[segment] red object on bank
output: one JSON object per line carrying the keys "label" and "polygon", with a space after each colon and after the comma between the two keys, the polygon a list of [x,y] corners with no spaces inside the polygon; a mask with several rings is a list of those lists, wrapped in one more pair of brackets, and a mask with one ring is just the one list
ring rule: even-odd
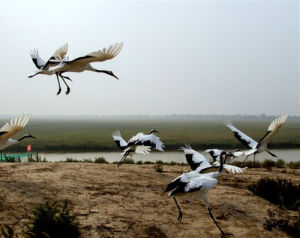
{"label": "red object on bank", "polygon": [[31,145],[29,145],[31,144],[27,145],[27,152],[30,152],[31,150]]}

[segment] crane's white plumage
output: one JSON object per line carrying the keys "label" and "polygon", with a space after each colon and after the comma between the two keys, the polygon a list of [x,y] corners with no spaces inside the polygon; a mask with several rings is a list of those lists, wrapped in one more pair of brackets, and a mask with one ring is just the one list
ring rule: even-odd
{"label": "crane's white plumage", "polygon": [[210,189],[217,185],[218,181],[217,179],[220,175],[223,169],[223,164],[226,159],[226,152],[223,151],[221,154],[221,163],[217,171],[204,174],[200,174],[195,171],[192,171],[188,173],[183,174],[175,179],[170,183],[166,186],[165,192],[169,192],[169,196],[173,197],[174,200],[178,209],[178,221],[181,222],[183,215],[179,205],[175,197],[179,197],[181,198],[190,200],[191,199],[198,199],[198,198],[202,199],[207,207],[210,216],[213,221],[221,233],[223,238],[226,235],[220,227],[214,218],[211,212],[211,209],[208,202],[207,194]]}
{"label": "crane's white plumage", "polygon": [[[218,151],[220,152],[216,158],[216,161],[212,164],[209,163],[205,156],[198,152],[192,149],[192,147],[188,145],[185,145],[185,147],[180,148],[184,151],[187,162],[190,165],[191,169],[196,171],[197,172],[202,174],[207,173],[213,172],[218,170],[220,165],[220,157],[223,151],[225,153],[226,157],[226,159],[231,157],[231,153],[228,153],[222,150]],[[235,173],[240,173],[244,172],[244,169],[236,166],[224,164],[224,169],[229,172],[234,174]],[[214,151],[217,152],[217,150]]]}
{"label": "crane's white plumage", "polygon": [[19,142],[24,139],[29,137],[32,138],[36,138],[29,134],[27,134],[17,140],[11,139],[10,137],[16,134],[22,130],[23,130],[29,120],[29,115],[20,115],[22,116],[18,116],[12,119],[3,126],[0,129],[0,150],[2,150],[10,146]]}
{"label": "crane's white plumage", "polygon": [[70,88],[65,79],[72,81],[69,77],[62,75],[63,73],[70,72],[81,72],[87,70],[95,72],[99,72],[107,74],[114,77],[118,80],[118,77],[114,75],[112,71],[102,70],[98,70],[92,67],[89,63],[96,62],[100,62],[108,60],[113,58],[118,55],[121,50],[123,46],[123,43],[117,43],[112,45],[107,48],[103,48],[102,50],[96,51],[82,57],[79,57],[73,60],[69,61],[66,55],[68,50],[68,46],[69,45],[65,44],[55,51],[54,53],[46,63],[40,57],[37,50],[33,50],[31,53],[31,56],[34,63],[39,70],[36,74],[29,76],[31,78],[38,74],[45,74],[49,75],[56,74],[59,89],[57,94],[58,96],[61,92],[60,78],[63,81],[67,88],[66,92],[67,96],[70,92]]}
{"label": "crane's white plumage", "polygon": [[289,115],[283,115],[279,117],[272,121],[268,128],[268,130],[264,136],[260,139],[258,143],[266,145],[271,139],[271,137],[275,134],[276,134],[279,129],[285,122],[288,116]]}
{"label": "crane's white plumage", "polygon": [[265,135],[257,142],[236,128],[231,124],[226,124],[232,131],[234,135],[239,141],[250,149],[250,150],[243,152],[246,156],[246,157],[245,161],[248,157],[248,156],[254,154],[254,162],[255,160],[255,154],[258,153],[265,151],[274,157],[278,157],[277,156],[269,151],[267,147],[267,144],[271,139],[277,132],[279,129],[285,122],[288,116],[289,115],[282,115],[271,122]]}
{"label": "crane's white plumage", "polygon": [[120,131],[114,131],[112,135],[114,140],[119,148],[122,150],[126,149],[128,143],[125,141],[121,135]]}
{"label": "crane's white plumage", "polygon": [[32,60],[36,66],[39,70],[36,74],[35,74],[28,77],[33,77],[38,74],[45,74],[49,75],[53,74],[53,73],[49,71],[49,68],[60,64],[63,61],[67,59],[66,55],[68,50],[68,44],[66,43],[63,45],[55,51],[51,57],[46,62],[41,58],[37,49],[33,49],[31,52],[30,57],[31,55]]}
{"label": "crane's white plumage", "polygon": [[163,151],[164,146],[160,139],[160,138],[153,134],[149,134],[139,133],[128,140],[128,146],[135,145],[145,145],[150,146],[155,149],[161,151]]}
{"label": "crane's white plumage", "polygon": [[0,140],[6,140],[12,136],[16,134],[20,131],[24,129],[24,128],[28,122],[30,117],[28,116],[30,115],[20,115],[22,116],[18,116],[12,119],[3,126],[0,129]]}
{"label": "crane's white plumage", "polygon": [[185,147],[181,147],[180,149],[185,153],[186,160],[189,165],[193,171],[194,170],[200,171],[203,169],[209,167],[211,167],[211,165],[207,160],[205,156],[198,152],[192,149],[193,148],[189,145],[185,145]]}
{"label": "crane's white plumage", "polygon": [[118,166],[123,162],[128,155],[132,156],[134,153],[145,154],[149,154],[151,149],[152,148],[156,149],[160,151],[164,151],[163,150],[164,145],[156,135],[152,134],[153,132],[157,132],[157,131],[153,129],[148,133],[150,134],[139,133],[136,135],[132,137],[126,142],[122,137],[120,131],[117,131],[113,132],[112,136],[113,136],[115,142],[120,149],[123,150],[122,157],[118,164]]}
{"label": "crane's white plumage", "polygon": [[117,56],[121,50],[123,46],[123,43],[117,43],[112,45],[111,45],[107,48],[108,49],[104,48],[103,49],[98,51],[92,52],[84,56],[76,58],[76,59],[69,61],[64,61],[60,64],[55,67],[51,68],[51,72],[54,73],[73,72],[81,72],[85,70],[88,70],[97,72],[97,70],[93,68],[90,64],[90,63],[95,62],[100,62],[104,61],[109,60]]}
{"label": "crane's white plumage", "polygon": [[226,124],[228,128],[230,128],[232,131],[235,137],[243,144],[248,148],[251,149],[256,148],[256,147],[258,143],[250,137],[248,136],[244,133],[235,127],[231,124]]}

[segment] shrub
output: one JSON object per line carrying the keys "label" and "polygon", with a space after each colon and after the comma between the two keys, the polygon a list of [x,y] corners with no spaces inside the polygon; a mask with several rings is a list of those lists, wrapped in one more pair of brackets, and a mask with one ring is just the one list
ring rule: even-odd
{"label": "shrub", "polygon": [[275,167],[278,168],[284,168],[285,166],[285,161],[281,159],[278,159],[275,163]]}
{"label": "shrub", "polygon": [[28,229],[27,233],[29,237],[40,238],[50,237],[53,238],[64,238],[62,237],[76,238],[80,236],[79,228],[79,224],[75,215],[70,215],[69,201],[65,200],[61,203],[54,202],[48,201],[44,203],[37,204],[33,211],[33,216],[29,222]]}
{"label": "shrub", "polygon": [[262,163],[262,167],[265,168],[270,168],[275,166],[275,161],[268,159],[264,160]]}
{"label": "shrub", "polygon": [[136,162],[136,164],[141,165],[143,164],[142,160],[140,160]]}
{"label": "shrub", "polygon": [[99,158],[95,158],[94,163],[108,164],[108,163],[104,157],[97,157]]}
{"label": "shrub", "polygon": [[0,225],[0,237],[3,238],[12,238],[16,236],[14,236],[14,232],[13,230],[10,226],[6,225]]}
{"label": "shrub", "polygon": [[267,210],[268,218],[266,218],[266,222],[264,224],[264,228],[271,231],[274,228],[280,229],[288,234],[292,237],[300,237],[300,210],[298,216],[294,222],[290,222],[290,217],[288,216],[286,216],[281,213],[277,214],[273,211],[270,209]]}
{"label": "shrub", "polygon": [[123,161],[123,164],[134,164],[135,163],[133,159],[127,158]]}
{"label": "shrub", "polygon": [[93,162],[92,159],[88,158],[90,159],[82,159],[84,160],[79,162],[92,163]]}
{"label": "shrub", "polygon": [[249,186],[248,189],[258,196],[259,196],[275,204],[286,207],[287,208],[293,210],[297,210],[299,205],[300,205],[300,185],[295,185],[291,182],[284,179],[278,179],[276,180],[268,178],[263,178],[259,180],[254,184]]}
{"label": "shrub", "polygon": [[78,160],[71,158],[66,158],[66,161],[64,162],[80,162]]}
{"label": "shrub", "polygon": [[159,164],[155,165],[155,168],[156,172],[161,173],[163,172],[163,168],[162,165],[157,165]]}
{"label": "shrub", "polygon": [[295,169],[299,169],[300,167],[300,161],[296,161],[298,162],[291,162],[288,164],[290,168]]}
{"label": "shrub", "polygon": [[154,162],[149,161],[145,161],[144,164],[154,164]]}
{"label": "shrub", "polygon": [[156,163],[158,165],[163,165],[165,163],[161,160],[157,160]]}

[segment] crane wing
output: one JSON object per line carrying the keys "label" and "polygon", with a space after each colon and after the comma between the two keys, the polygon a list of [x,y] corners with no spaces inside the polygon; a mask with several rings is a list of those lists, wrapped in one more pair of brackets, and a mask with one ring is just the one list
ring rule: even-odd
{"label": "crane wing", "polygon": [[100,62],[108,60],[113,58],[117,56],[121,50],[123,46],[123,43],[116,43],[112,45],[111,44],[108,48],[104,48],[101,50],[90,53],[88,55],[81,57],[75,59],[71,61],[68,61],[67,64],[87,64],[93,62]]}
{"label": "crane wing", "polygon": [[211,166],[211,165],[207,160],[205,156],[194,150],[192,148],[190,145],[185,145],[185,147],[179,148],[184,151],[187,163],[188,163],[192,170],[200,170]]}
{"label": "crane wing", "polygon": [[62,61],[66,60],[66,55],[68,51],[68,44],[66,43],[59,48],[58,48],[48,60],[44,66],[43,69],[50,68],[48,67],[53,67],[59,65]]}
{"label": "crane wing", "polygon": [[128,146],[135,145],[142,145],[151,147],[157,149],[155,150],[163,151],[164,146],[160,139],[160,138],[153,134],[146,135],[142,133],[138,133],[137,135],[132,137],[128,142]]}
{"label": "crane wing", "polygon": [[0,140],[6,140],[10,138],[12,136],[20,131],[25,127],[29,120],[29,115],[20,115],[22,116],[18,116],[12,119],[3,126],[0,130]]}
{"label": "crane wing", "polygon": [[243,144],[248,148],[251,149],[256,148],[256,147],[258,143],[250,137],[246,135],[246,134],[239,130],[231,124],[226,124],[227,127],[232,130],[233,133],[236,138]]}
{"label": "crane wing", "polygon": [[[188,181],[184,182],[182,181],[178,182],[177,186],[169,193],[169,196],[171,196],[182,193],[189,193],[202,190],[206,190],[211,188],[217,185],[218,181],[217,179],[200,176],[198,176],[193,178],[192,178]],[[168,184],[168,186],[167,189],[169,186]]]}
{"label": "crane wing", "polygon": [[66,55],[68,51],[68,45],[66,42],[65,44],[61,46],[61,47],[56,50],[52,56],[53,57],[56,59],[60,60],[61,61],[62,61],[66,59]]}
{"label": "crane wing", "polygon": [[[236,174],[234,173],[240,173],[244,172],[245,168],[241,168],[236,166],[227,164],[223,164],[223,168],[230,173]],[[220,164],[221,163],[217,161],[213,163],[214,166],[212,167],[216,167],[219,168]],[[201,172],[202,174],[202,171]]]}
{"label": "crane wing", "polygon": [[259,140],[258,145],[265,144],[267,144],[270,140],[273,135],[276,134],[279,129],[285,122],[288,116],[289,115],[283,115],[279,117],[272,121],[268,128],[268,130],[264,136]]}
{"label": "crane wing", "polygon": [[217,149],[208,149],[204,151],[210,154],[210,155],[213,159],[213,161],[216,161],[219,157],[222,151],[223,150]]}
{"label": "crane wing", "polygon": [[[142,145],[137,145],[139,146],[135,146],[135,148],[134,152],[140,154],[149,154],[151,150],[151,147]],[[132,149],[130,146],[126,148],[122,154],[124,155],[126,152],[132,150]]]}
{"label": "crane wing", "polygon": [[30,53],[30,55],[32,59],[33,62],[38,69],[41,69],[45,64],[44,60],[42,60],[37,49],[33,49]]}
{"label": "crane wing", "polygon": [[123,150],[127,147],[127,143],[122,137],[120,131],[114,131],[112,135],[115,142],[120,149]]}

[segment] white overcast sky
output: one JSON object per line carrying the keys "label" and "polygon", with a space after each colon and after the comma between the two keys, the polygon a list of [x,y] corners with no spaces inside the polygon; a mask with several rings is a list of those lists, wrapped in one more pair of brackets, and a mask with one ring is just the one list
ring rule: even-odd
{"label": "white overcast sky", "polygon": [[[299,44],[299,1],[154,1],[28,1],[0,0],[0,18],[1,42],[0,46],[1,114],[19,114],[24,112],[36,115],[54,114],[69,115],[95,114],[101,115],[146,114],[262,114],[285,114],[300,115]],[[31,49],[38,48],[41,56],[45,61],[60,46],[66,42],[70,45],[68,55],[72,59],[102,48],[116,42],[124,42],[124,47],[117,57],[106,62],[93,64],[94,68],[111,70],[119,77],[119,81],[102,73],[87,72],[66,74],[74,80],[69,83],[72,92],[66,97],[64,87],[61,96],[55,96],[58,88],[55,76],[40,75],[30,79],[26,77],[37,71],[29,55]]]}

